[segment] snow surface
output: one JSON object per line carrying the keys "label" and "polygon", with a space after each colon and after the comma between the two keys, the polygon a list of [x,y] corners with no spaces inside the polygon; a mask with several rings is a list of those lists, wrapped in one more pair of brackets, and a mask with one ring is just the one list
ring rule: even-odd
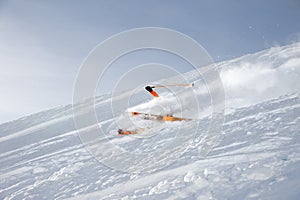
{"label": "snow surface", "polygon": [[[31,115],[0,125],[0,199],[64,199],[68,198],[83,199],[268,199],[300,199],[300,47],[300,42],[287,46],[274,48],[217,64],[224,86],[226,97],[226,115],[219,142],[206,158],[200,155],[203,134],[207,131],[211,112],[209,108],[210,98],[204,88],[200,77],[193,71],[186,73],[186,78],[196,84],[192,91],[199,95],[201,108],[195,116],[198,120],[200,129],[193,141],[188,140],[188,145],[176,160],[163,168],[149,173],[127,173],[110,168],[98,161],[88,152],[78,136],[73,119],[72,105],[64,106]],[[180,125],[188,136],[189,126],[180,122],[164,124],[160,133],[150,137],[119,137],[114,135],[117,128],[115,121],[121,125],[126,125],[122,121],[121,109],[116,111],[119,118],[115,119],[109,113],[111,102],[107,95],[96,98],[96,110],[100,124],[88,124],[84,131],[92,131],[99,125],[107,131],[106,137],[115,145],[143,156],[161,148],[165,148],[173,138],[172,134]],[[133,99],[131,109],[139,109],[145,112],[150,106],[152,111],[161,114],[171,111],[175,113],[179,112],[177,107],[167,107],[173,102],[159,100],[163,108],[154,106],[153,100],[144,101],[140,94],[137,99]],[[187,104],[183,106],[187,109],[182,111],[182,116],[189,112]],[[145,161],[145,165],[151,165],[152,159]],[[139,126],[150,126],[145,121]],[[111,158],[120,156],[111,152]],[[169,95],[162,92],[162,96]]]}

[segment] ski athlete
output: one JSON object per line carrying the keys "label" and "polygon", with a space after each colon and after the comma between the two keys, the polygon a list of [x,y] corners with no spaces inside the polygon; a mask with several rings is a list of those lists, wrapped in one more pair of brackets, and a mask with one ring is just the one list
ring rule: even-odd
{"label": "ski athlete", "polygon": [[[145,120],[152,120],[152,119],[164,121],[189,121],[193,119],[191,119],[178,117],[174,117],[174,116],[169,114],[167,115],[158,115],[146,113],[136,112],[131,112],[132,116],[137,116],[141,115]],[[190,84],[178,84],[166,85],[148,86],[145,87],[145,90],[149,92],[154,98],[158,98],[160,96],[152,89],[155,88],[164,88],[170,86],[188,86],[186,87],[192,86],[193,88],[194,84],[194,83]],[[125,135],[136,134],[140,133],[144,131],[144,129],[130,130],[128,130],[118,129],[118,135]]]}
{"label": "ski athlete", "polygon": [[146,86],[145,88],[149,93],[150,91],[150,93],[154,98],[158,98],[160,96],[151,88],[155,88],[152,86],[153,87],[149,86]]}

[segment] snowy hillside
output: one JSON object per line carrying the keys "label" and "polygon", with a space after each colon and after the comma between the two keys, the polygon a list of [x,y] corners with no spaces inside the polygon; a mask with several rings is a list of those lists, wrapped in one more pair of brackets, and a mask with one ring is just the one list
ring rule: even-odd
{"label": "snowy hillside", "polygon": [[[31,115],[0,125],[0,199],[63,199],[67,198],[88,199],[299,199],[300,193],[300,42],[287,46],[274,48],[217,64],[224,87],[226,98],[226,114],[219,142],[206,158],[200,155],[204,134],[208,129],[210,118],[210,110],[204,106],[209,104],[210,100],[202,88],[201,77],[195,75],[194,70],[185,74],[188,80],[195,83],[193,90],[201,101],[200,109],[197,118],[200,127],[192,141],[189,136],[193,123],[187,122],[166,123],[161,131],[149,137],[120,137],[115,134],[118,123],[124,125],[117,110],[118,119],[114,119],[109,113],[111,102],[106,95],[96,99],[96,110],[100,126],[106,131],[106,138],[114,145],[141,156],[146,168],[138,168],[138,173],[128,173],[109,167],[98,161],[88,152],[78,136],[74,123],[72,105],[64,106]],[[148,159],[147,154],[163,148],[161,156],[169,157],[164,168],[151,172],[143,172],[156,161],[155,158]],[[185,134],[177,136],[186,146],[176,148],[181,154],[167,150],[179,126]],[[137,99],[133,99],[132,108],[142,110],[152,105],[152,100],[144,102],[138,92]],[[116,152],[109,152],[103,145],[103,152],[107,152],[110,157],[105,159],[118,159],[120,155]],[[177,112],[177,108],[166,106],[172,103],[160,100],[167,110]],[[130,166],[121,162],[114,165],[130,171]],[[86,132],[95,130],[96,124],[87,124]],[[103,140],[104,136],[100,136],[94,140]],[[172,158],[172,153],[180,156]],[[169,94],[162,92],[162,97]]]}

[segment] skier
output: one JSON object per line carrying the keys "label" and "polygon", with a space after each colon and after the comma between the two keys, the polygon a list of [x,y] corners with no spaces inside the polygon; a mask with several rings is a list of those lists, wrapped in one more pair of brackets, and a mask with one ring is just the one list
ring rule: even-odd
{"label": "skier", "polygon": [[157,98],[160,96],[151,88],[153,88],[155,87],[147,86],[144,88],[149,92],[150,92],[153,97]]}
{"label": "skier", "polygon": [[[174,116],[169,114],[165,115],[158,115],[146,113],[136,112],[131,112],[132,116],[137,116],[141,115],[145,120],[150,120],[155,119],[153,120],[170,121],[188,121],[193,120],[188,118],[174,117]],[[189,87],[193,87],[194,85],[194,83],[190,84],[179,84],[165,85],[147,86],[145,88],[154,98],[158,98],[160,96],[152,89],[155,88],[164,88],[172,86],[178,86]],[[118,129],[118,135],[124,135],[137,134],[142,132],[145,131],[144,129],[140,128],[141,129],[133,130],[128,130]]]}

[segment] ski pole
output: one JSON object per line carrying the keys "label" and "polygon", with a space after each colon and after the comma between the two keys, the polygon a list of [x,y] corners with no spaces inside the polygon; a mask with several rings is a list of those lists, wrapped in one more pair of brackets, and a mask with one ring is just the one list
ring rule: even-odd
{"label": "ski pole", "polygon": [[160,88],[171,87],[175,86],[184,87],[193,87],[194,85],[194,83],[190,84],[175,84],[163,85],[159,85],[151,86],[151,88]]}

